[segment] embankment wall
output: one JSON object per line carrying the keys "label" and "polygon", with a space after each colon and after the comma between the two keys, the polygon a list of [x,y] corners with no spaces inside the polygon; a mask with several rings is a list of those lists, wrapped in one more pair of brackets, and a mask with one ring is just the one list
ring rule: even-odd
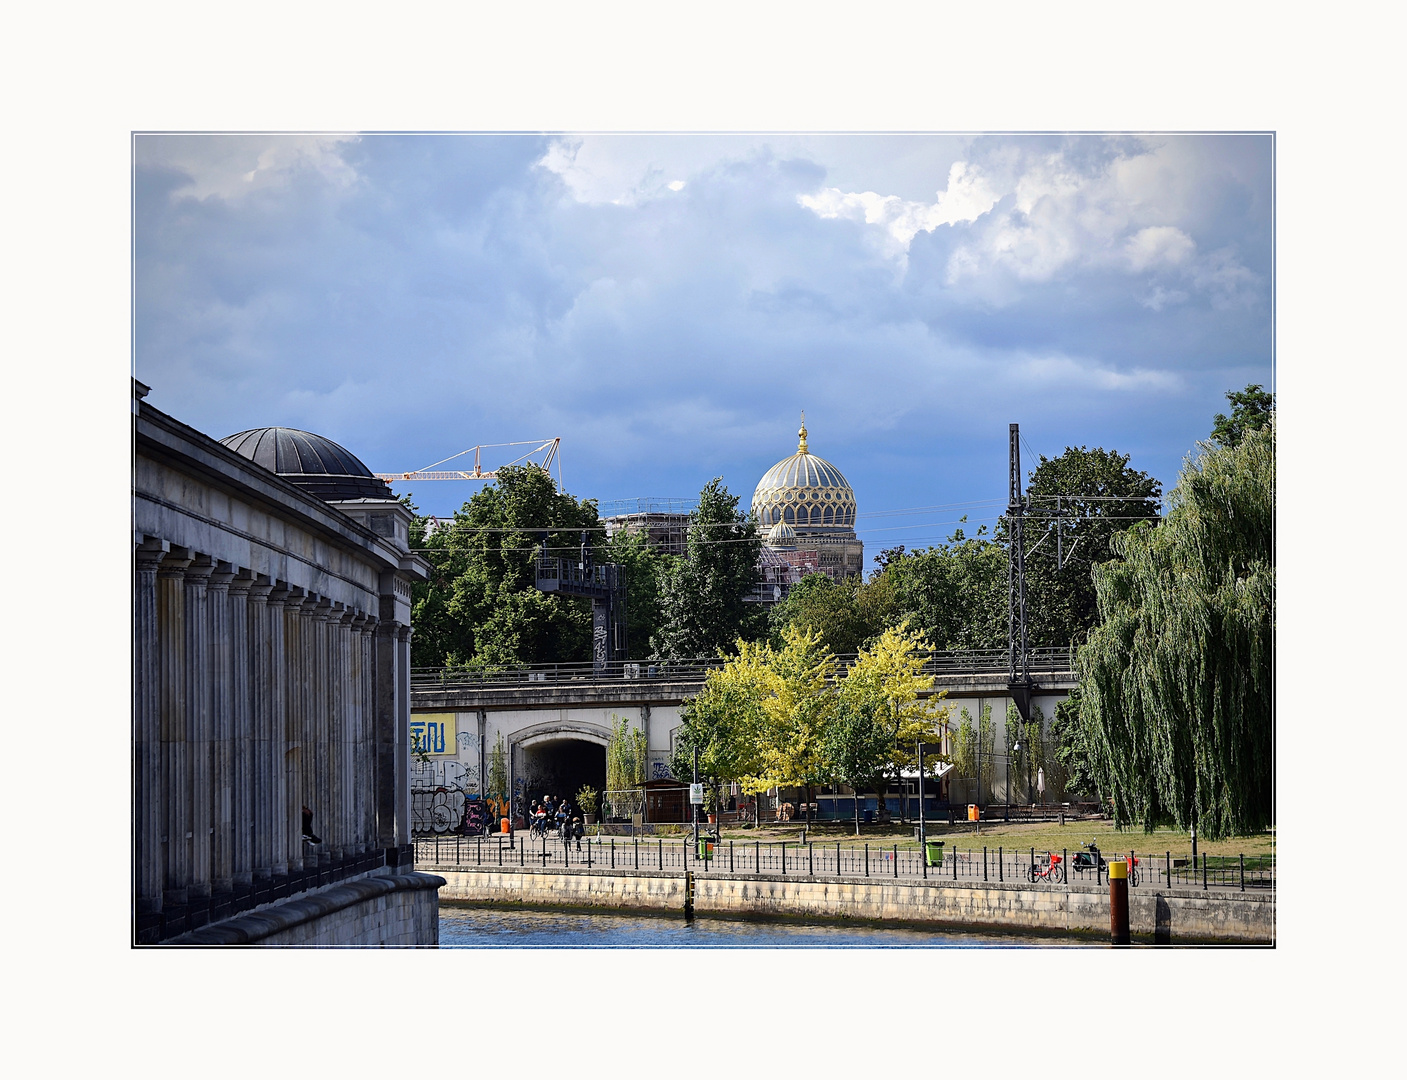
{"label": "embankment wall", "polygon": [[[1012,883],[944,884],[843,877],[825,878],[711,874],[695,876],[695,912],[701,915],[772,916],[889,921],[963,928],[1108,935],[1110,926],[1108,888],[1075,885],[1050,887]],[[670,872],[462,868],[437,870],[447,882],[439,892],[442,900],[684,912],[686,885],[684,875]],[[1131,933],[1142,939],[1180,943],[1274,944],[1274,894],[1141,887],[1130,891]]]}
{"label": "embankment wall", "polygon": [[433,874],[415,873],[363,878],[302,895],[207,926],[171,940],[172,945],[345,946],[435,946],[438,942],[438,889],[445,884],[445,878]]}

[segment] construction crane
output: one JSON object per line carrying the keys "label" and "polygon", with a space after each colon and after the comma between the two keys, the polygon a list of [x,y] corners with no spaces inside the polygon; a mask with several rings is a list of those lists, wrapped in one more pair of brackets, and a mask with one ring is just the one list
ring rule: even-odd
{"label": "construction crane", "polygon": [[[433,480],[493,480],[497,478],[499,469],[532,459],[536,454],[546,452],[540,466],[549,472],[555,460],[558,470],[558,485],[561,490],[561,468],[558,454],[561,436],[540,441],[536,440],[477,445],[418,470],[393,473],[374,473],[376,477],[389,482]],[[533,446],[531,450],[503,465],[489,471],[483,471],[481,465],[481,451],[487,448],[525,446]],[[444,470],[436,467],[471,453],[474,455],[472,470]]]}

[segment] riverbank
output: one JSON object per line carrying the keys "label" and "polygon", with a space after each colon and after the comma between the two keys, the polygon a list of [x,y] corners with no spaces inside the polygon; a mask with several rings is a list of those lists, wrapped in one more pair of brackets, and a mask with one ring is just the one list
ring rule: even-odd
{"label": "riverbank", "polygon": [[[779,916],[908,924],[981,931],[1029,931],[1097,936],[1109,934],[1108,887],[1076,884],[1050,886],[1011,882],[952,883],[886,880],[872,878],[710,874],[693,874],[695,914],[742,917]],[[581,868],[470,868],[458,867],[433,868],[447,883],[440,891],[441,900],[620,910],[684,911],[687,888],[686,874],[668,871],[621,871]],[[1131,933],[1140,941],[1186,944],[1224,943],[1274,945],[1274,893],[1211,893],[1196,889],[1159,886],[1130,890]]]}

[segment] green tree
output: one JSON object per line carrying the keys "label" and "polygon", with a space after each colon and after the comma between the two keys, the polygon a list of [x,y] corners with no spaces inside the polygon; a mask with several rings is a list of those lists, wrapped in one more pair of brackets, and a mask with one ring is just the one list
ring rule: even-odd
{"label": "green tree", "polygon": [[497,481],[476,493],[448,523],[427,537],[424,519],[418,519],[412,530],[412,545],[422,550],[431,567],[429,581],[413,586],[413,665],[487,668],[549,662],[583,662],[590,659],[591,619],[589,602],[537,591],[533,563],[545,544],[550,553],[576,558],[584,530],[594,558],[600,558],[601,533],[595,502],[558,492],[550,475],[537,465],[500,468]]}
{"label": "green tree", "polygon": [[627,818],[642,811],[643,796],[638,793],[647,779],[647,748],[646,737],[642,731],[630,727],[628,720],[614,714],[611,718],[612,729],[607,741],[606,754],[606,787],[604,812],[608,817]]}
{"label": "green tree", "polygon": [[878,704],[872,700],[853,701],[842,699],[824,737],[823,751],[831,780],[851,787],[856,795],[854,802],[856,835],[860,834],[859,796],[865,792],[877,788],[891,757],[892,734],[881,718]]}
{"label": "green tree", "polygon": [[[1162,485],[1149,474],[1130,468],[1128,454],[1071,446],[1055,459],[1042,458],[1030,474],[1026,492],[1031,511],[1026,527],[1026,571],[1028,639],[1032,645],[1062,646],[1082,642],[1098,618],[1092,568],[1116,557],[1111,538],[1141,520],[1158,521]],[[1058,507],[1066,516],[1061,539],[1065,566],[1058,566],[1058,548],[1051,513]]]}
{"label": "green tree", "polygon": [[884,598],[876,616],[891,627],[904,619],[939,650],[1005,648],[1007,640],[1007,547],[988,536],[984,525],[971,537],[960,527],[943,543],[907,554],[898,549],[884,553],[883,570],[866,586],[871,595]]}
{"label": "green tree", "polygon": [[984,703],[976,723],[966,707],[960,709],[960,719],[951,739],[953,771],[956,777],[974,780],[975,790],[972,796],[978,803],[988,802],[995,773],[994,760],[994,732],[991,717],[991,703]]}
{"label": "green tree", "polygon": [[1184,466],[1162,526],[1139,525],[1113,541],[1120,558],[1095,570],[1100,622],[1079,652],[1080,722],[1099,787],[1110,797],[1119,823],[1142,822],[1148,830],[1166,819],[1183,828],[1195,825],[1209,838],[1259,831],[1272,823],[1272,663],[1274,611],[1274,422],[1245,433],[1233,447],[1205,445]]}
{"label": "green tree", "polygon": [[755,524],[738,510],[739,498],[730,494],[720,478],[715,478],[701,492],[697,509],[690,515],[686,558],[662,566],[659,578],[659,627],[651,639],[651,656],[664,660],[715,656],[731,648],[738,639],[754,640],[763,626],[760,606],[745,599],[759,579],[757,569],[760,544]]}
{"label": "green tree", "polygon": [[500,804],[506,806],[508,795],[508,777],[506,747],[502,733],[500,732],[490,753],[489,759],[487,793],[490,798],[498,800]]}
{"label": "green tree", "polygon": [[1081,698],[1077,685],[1068,697],[1057,704],[1052,723],[1050,736],[1054,747],[1057,788],[1067,796],[1080,796],[1102,802],[1083,728],[1079,718]]}
{"label": "green tree", "polygon": [[1014,703],[1008,703],[1005,736],[1009,754],[1010,776],[1025,793],[1026,800],[1034,803],[1037,793],[1036,781],[1040,772],[1045,770],[1048,790],[1051,782],[1044,715],[1040,705],[1033,705],[1031,719],[1027,721],[1022,719]]}
{"label": "green tree", "polygon": [[769,618],[774,646],[780,646],[782,631],[793,625],[818,633],[826,647],[839,656],[853,655],[885,629],[885,619],[893,613],[886,609],[885,592],[892,593],[892,586],[869,586],[854,576],[838,583],[825,574],[814,573],[806,575],[790,589],[786,598],[772,608]]}
{"label": "green tree", "polygon": [[1274,395],[1264,390],[1261,384],[1248,384],[1243,391],[1228,391],[1225,395],[1232,407],[1232,413],[1230,417],[1220,413],[1215,414],[1211,440],[1223,448],[1238,446],[1247,433],[1264,429],[1271,424],[1274,413]]}

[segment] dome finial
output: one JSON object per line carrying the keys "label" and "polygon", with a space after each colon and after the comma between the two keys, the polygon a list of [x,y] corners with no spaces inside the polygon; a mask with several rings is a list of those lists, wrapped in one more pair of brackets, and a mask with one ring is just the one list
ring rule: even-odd
{"label": "dome finial", "polygon": [[798,433],[799,439],[799,445],[798,452],[803,454],[808,453],[807,430],[805,424],[805,418],[804,409],[801,412],[801,426]]}

